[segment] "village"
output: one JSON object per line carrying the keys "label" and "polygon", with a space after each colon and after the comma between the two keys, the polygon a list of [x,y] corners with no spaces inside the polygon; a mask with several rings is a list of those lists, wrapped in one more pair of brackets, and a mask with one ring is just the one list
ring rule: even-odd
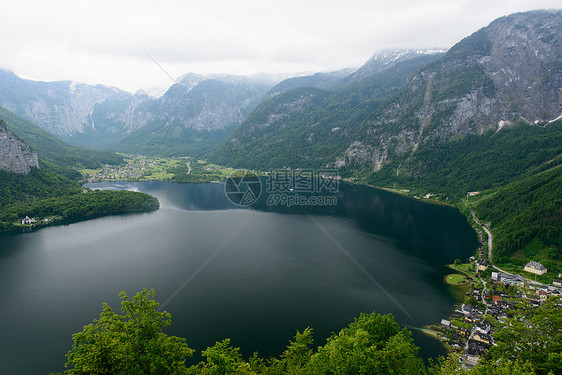
{"label": "village", "polygon": [[[490,347],[496,344],[493,337],[493,333],[500,329],[516,313],[516,309],[524,305],[534,308],[540,308],[549,297],[556,298],[558,306],[562,306],[562,286],[561,273],[548,285],[517,274],[506,272],[494,266],[490,266],[486,260],[477,260],[471,256],[467,262],[454,269],[465,272],[469,279],[475,280],[465,294],[465,302],[457,306],[449,318],[441,320],[440,324],[431,326],[431,329],[450,351],[459,353],[462,362],[469,367],[475,366]],[[548,271],[546,267],[538,262],[530,261],[524,266],[524,271],[536,275],[543,275]]]}
{"label": "village", "polygon": [[81,169],[80,171],[87,182],[91,183],[103,181],[162,181],[185,182],[213,182],[226,179],[229,175],[235,171],[234,169],[209,163],[204,160],[198,160],[188,157],[152,157],[141,155],[131,155],[123,154],[126,164],[120,165],[105,165],[99,169]]}
{"label": "village", "polygon": [[110,181],[123,180],[165,180],[173,177],[173,173],[168,172],[170,168],[176,167],[187,162],[186,158],[177,158],[149,157],[141,155],[124,155],[126,164],[122,165],[105,165],[101,168],[96,170],[90,169],[79,170],[86,178],[88,182]]}

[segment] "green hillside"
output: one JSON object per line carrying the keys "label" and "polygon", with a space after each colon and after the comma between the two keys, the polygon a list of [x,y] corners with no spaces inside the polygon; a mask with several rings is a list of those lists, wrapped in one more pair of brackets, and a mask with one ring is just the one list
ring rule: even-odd
{"label": "green hillside", "polygon": [[157,121],[146,125],[134,131],[118,140],[105,148],[126,153],[156,156],[191,156],[196,157],[215,146],[230,136],[234,128],[234,126],[213,130],[198,130],[184,127],[176,120],[169,123]]}
{"label": "green hillside", "polygon": [[494,261],[498,263],[512,263],[521,267],[530,260],[539,261],[555,274],[562,271],[562,165],[558,165],[542,172],[525,177],[512,183],[484,194],[473,197],[470,201],[470,206],[473,207],[480,219],[491,223],[492,232],[494,236]]}
{"label": "green hillside", "polygon": [[349,169],[344,170],[344,174],[366,175],[369,183],[381,186],[405,189],[413,189],[420,194],[432,193],[443,199],[459,198],[470,191],[479,191],[502,186],[516,180],[562,163],[562,121],[558,121],[545,126],[536,126],[520,121],[515,125],[497,132],[490,131],[482,135],[460,136],[453,142],[425,144],[414,152],[397,158],[390,163],[384,166],[382,170],[374,173],[365,171],[359,173]]}
{"label": "green hillside", "polygon": [[13,133],[32,147],[39,155],[41,159],[63,166],[71,167],[90,168],[96,168],[104,164],[121,164],[123,160],[122,156],[116,154],[111,152],[87,149],[70,145],[60,139],[54,135],[32,123],[16,115],[3,107],[0,107],[0,119],[4,120],[8,127]]}

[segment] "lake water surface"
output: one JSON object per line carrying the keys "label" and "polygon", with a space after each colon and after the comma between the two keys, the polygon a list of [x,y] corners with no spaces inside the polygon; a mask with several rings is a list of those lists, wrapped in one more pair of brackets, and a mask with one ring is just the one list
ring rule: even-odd
{"label": "lake water surface", "polygon": [[[199,351],[227,337],[248,356],[256,350],[263,356],[279,355],[297,331],[309,326],[315,329],[315,346],[322,345],[331,332],[340,330],[362,312],[392,313],[400,324],[415,328],[437,322],[451,312],[454,301],[442,279],[447,272],[443,265],[471,255],[477,245],[475,234],[461,214],[453,208],[426,203],[378,190],[342,184],[336,194],[337,206],[282,207],[266,205],[266,195],[250,208],[241,209],[228,201],[222,184],[178,184],[159,182],[101,183],[87,185],[92,188],[138,190],[157,196],[161,204],[160,210],[150,213],[119,215],[45,228],[31,233],[0,235],[0,367],[5,374],[42,374],[64,370],[65,355],[72,343],[71,335],[100,315],[103,301],[119,311],[118,293],[124,290],[131,296],[144,288],[154,288],[159,302],[172,314],[172,324],[167,333],[187,338],[188,346]],[[415,331],[414,338],[425,358],[445,353],[438,342]]]}

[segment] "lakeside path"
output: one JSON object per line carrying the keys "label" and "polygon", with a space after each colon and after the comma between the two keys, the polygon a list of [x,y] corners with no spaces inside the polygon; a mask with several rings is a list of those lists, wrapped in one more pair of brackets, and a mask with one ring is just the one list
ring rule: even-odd
{"label": "lakeside path", "polygon": [[483,230],[487,233],[488,237],[488,257],[490,264],[493,264],[492,259],[492,251],[493,237],[491,233],[488,229],[487,227],[480,223],[479,219],[476,216],[474,210],[471,210],[471,213],[475,222],[479,225],[480,225]]}

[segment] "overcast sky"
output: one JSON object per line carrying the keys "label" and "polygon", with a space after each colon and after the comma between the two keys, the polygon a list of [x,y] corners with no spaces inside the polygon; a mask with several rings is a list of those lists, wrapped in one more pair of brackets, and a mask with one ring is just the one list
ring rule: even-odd
{"label": "overcast sky", "polygon": [[172,82],[149,57],[148,52],[174,78],[188,72],[203,73],[251,74],[260,72],[280,74],[333,70],[361,65],[377,50],[392,48],[448,48],[464,37],[504,15],[525,10],[560,7],[559,0],[349,0],[275,0],[123,1],[113,0],[77,1],[18,1],[4,1],[0,14],[0,68],[11,70],[23,78],[48,81],[63,80],[110,85],[132,92],[138,89],[167,88]]}

